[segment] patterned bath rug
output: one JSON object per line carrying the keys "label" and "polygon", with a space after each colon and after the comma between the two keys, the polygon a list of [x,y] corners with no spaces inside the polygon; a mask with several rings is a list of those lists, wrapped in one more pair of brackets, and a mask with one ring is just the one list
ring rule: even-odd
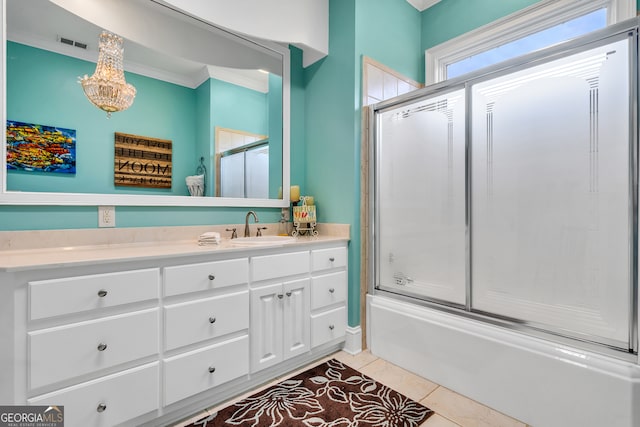
{"label": "patterned bath rug", "polygon": [[201,419],[186,427],[243,426],[241,427],[267,427],[271,426],[290,427],[298,426],[305,427],[417,427],[433,414],[432,410],[383,385],[336,360],[332,360],[312,368],[294,377],[281,382],[225,408],[213,415]]}

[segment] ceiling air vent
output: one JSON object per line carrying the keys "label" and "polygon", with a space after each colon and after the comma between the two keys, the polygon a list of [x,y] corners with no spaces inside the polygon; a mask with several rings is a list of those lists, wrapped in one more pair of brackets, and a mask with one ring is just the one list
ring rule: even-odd
{"label": "ceiling air vent", "polygon": [[74,46],[83,49],[87,50],[87,44],[82,42],[71,40],[71,39],[60,36],[58,36],[58,41],[59,39],[60,43],[65,44],[70,46]]}

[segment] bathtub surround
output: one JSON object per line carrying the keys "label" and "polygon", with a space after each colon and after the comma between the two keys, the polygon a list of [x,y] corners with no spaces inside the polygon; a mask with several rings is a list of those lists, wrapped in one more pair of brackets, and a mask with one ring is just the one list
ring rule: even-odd
{"label": "bathtub surround", "polygon": [[465,396],[533,426],[557,427],[578,426],[594,426],[637,427],[640,422],[640,365],[572,347],[565,343],[556,343],[414,304],[371,294],[368,298],[368,331],[370,349],[372,354]]}

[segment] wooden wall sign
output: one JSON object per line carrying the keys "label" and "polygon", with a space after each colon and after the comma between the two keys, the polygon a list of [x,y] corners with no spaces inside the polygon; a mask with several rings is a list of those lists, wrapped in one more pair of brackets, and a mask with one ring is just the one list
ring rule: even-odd
{"label": "wooden wall sign", "polygon": [[115,186],[127,186],[151,188],[172,188],[172,141],[115,132],[115,153],[114,182]]}

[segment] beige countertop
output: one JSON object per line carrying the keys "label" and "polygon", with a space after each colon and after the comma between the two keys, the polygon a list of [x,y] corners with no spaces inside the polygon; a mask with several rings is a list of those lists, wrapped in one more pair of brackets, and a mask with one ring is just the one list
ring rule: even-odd
{"label": "beige countertop", "polygon": [[[255,252],[272,248],[305,246],[330,242],[347,242],[349,238],[349,225],[328,225],[320,228],[319,236],[306,236],[296,237],[292,242],[255,246],[237,246],[227,237],[223,237],[220,244],[206,245],[198,245],[198,236],[207,231],[218,231],[224,236],[229,233],[222,233],[228,226],[203,227],[199,226],[183,227],[163,227],[144,229],[78,230],[54,230],[10,232],[0,232],[0,271],[10,272],[33,269],[85,265],[118,261],[146,260],[159,258],[240,252]],[[186,235],[194,236],[185,240]],[[90,234],[95,234],[93,240]]]}

